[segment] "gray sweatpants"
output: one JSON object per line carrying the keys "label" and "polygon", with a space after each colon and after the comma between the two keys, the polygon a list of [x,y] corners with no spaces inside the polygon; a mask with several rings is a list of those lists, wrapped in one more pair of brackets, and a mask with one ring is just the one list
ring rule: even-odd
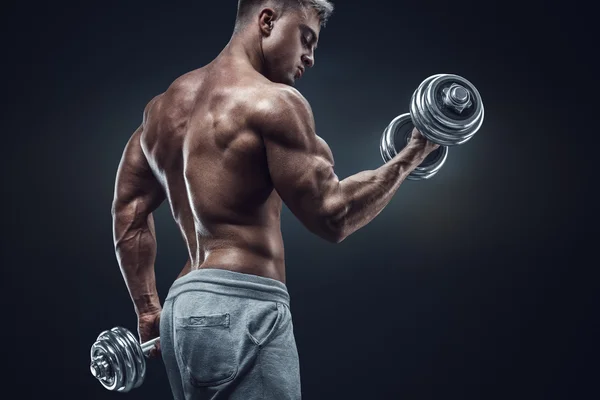
{"label": "gray sweatpants", "polygon": [[296,400],[301,398],[299,359],[294,335],[290,306],[290,298],[284,283],[273,279],[221,269],[212,268],[195,270],[176,280],[170,290],[163,306],[160,324],[161,350],[169,381],[175,400],[202,400],[207,399],[252,400],[259,399]]}

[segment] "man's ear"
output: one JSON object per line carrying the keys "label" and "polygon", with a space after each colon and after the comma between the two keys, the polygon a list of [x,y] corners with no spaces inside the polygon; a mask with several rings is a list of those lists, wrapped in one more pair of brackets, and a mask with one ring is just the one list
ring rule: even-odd
{"label": "man's ear", "polygon": [[274,22],[276,15],[276,11],[271,8],[265,8],[260,11],[259,17],[259,22],[260,30],[265,36],[269,36],[273,30]]}

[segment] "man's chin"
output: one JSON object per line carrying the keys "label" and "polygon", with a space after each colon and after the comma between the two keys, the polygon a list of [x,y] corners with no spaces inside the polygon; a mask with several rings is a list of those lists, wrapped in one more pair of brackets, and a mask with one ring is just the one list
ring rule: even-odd
{"label": "man's chin", "polygon": [[294,76],[289,76],[282,79],[275,80],[274,82],[290,86],[295,86],[296,82],[296,80]]}
{"label": "man's chin", "polygon": [[295,74],[290,74],[289,80],[289,84],[292,86],[295,86],[296,83],[299,78],[299,76],[297,79],[297,75],[294,73]]}

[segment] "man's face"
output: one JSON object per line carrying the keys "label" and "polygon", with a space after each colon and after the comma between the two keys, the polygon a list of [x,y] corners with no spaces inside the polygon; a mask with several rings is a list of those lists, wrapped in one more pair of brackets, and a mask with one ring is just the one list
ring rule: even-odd
{"label": "man's face", "polygon": [[314,52],[316,48],[320,31],[320,22],[314,9],[296,10],[289,11],[273,22],[273,29],[268,37],[264,38],[263,48],[266,64],[266,70],[267,78],[274,82],[281,83],[293,86],[303,73],[314,64]]}

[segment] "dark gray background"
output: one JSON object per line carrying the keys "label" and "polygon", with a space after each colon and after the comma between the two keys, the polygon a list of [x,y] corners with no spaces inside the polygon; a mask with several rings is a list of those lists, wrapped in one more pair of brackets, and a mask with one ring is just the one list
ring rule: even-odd
{"label": "dark gray background", "polygon": [[[597,278],[595,204],[597,138],[593,57],[597,49],[591,11],[573,1],[553,5],[539,0],[515,2],[377,1],[336,2],[336,12],[322,32],[315,65],[296,86],[312,104],[319,134],[331,145],[339,178],[382,165],[377,145],[382,131],[393,117],[408,110],[409,97],[421,81],[434,73],[455,73],[468,79],[480,90],[486,109],[484,126],[469,143],[451,149],[445,168],[430,181],[404,183],[389,205],[373,222],[338,245],[329,244],[312,235],[284,208],[282,226],[286,248],[287,276],[301,367],[303,399],[575,399],[597,397]],[[126,395],[108,392],[88,373],[89,350],[100,331],[119,325],[136,330],[136,318],[113,251],[110,209],[116,169],[125,143],[141,121],[143,106],[178,76],[211,61],[229,40],[234,21],[236,0],[204,2],[107,1],[72,4],[26,2],[6,5],[2,34],[5,73],[2,142],[3,199],[2,278],[4,290],[3,392],[18,391],[11,398],[34,398],[36,392],[83,399],[165,399],[171,396],[161,361],[151,361],[145,385]],[[157,286],[162,300],[187,259],[183,242],[165,203],[155,214],[158,235]]]}

